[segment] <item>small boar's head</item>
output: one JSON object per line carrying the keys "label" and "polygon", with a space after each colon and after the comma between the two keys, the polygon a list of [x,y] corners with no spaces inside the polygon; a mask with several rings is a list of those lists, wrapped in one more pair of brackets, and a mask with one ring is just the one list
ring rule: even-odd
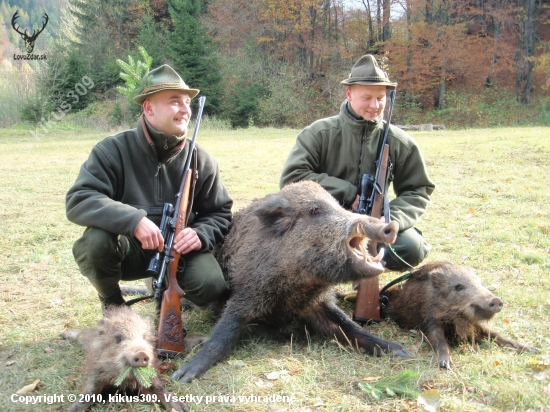
{"label": "small boar's head", "polygon": [[154,366],[156,357],[154,350],[156,339],[153,321],[151,318],[141,316],[126,306],[109,308],[105,311],[104,318],[98,322],[98,330],[99,338],[97,342],[94,342],[101,350],[103,360],[109,360],[116,364],[116,370],[119,371],[129,365],[135,367]]}
{"label": "small boar's head", "polygon": [[473,268],[456,265],[447,262],[443,262],[438,265],[426,265],[429,269],[429,274],[434,293],[432,300],[440,303],[446,307],[446,311],[450,314],[460,315],[472,322],[477,322],[491,319],[494,315],[502,310],[503,304],[502,300],[495,296],[483,285],[481,280],[476,274]]}

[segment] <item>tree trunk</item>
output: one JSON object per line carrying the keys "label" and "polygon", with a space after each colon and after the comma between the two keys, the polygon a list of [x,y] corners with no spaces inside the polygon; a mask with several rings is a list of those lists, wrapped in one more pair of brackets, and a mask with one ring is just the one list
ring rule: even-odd
{"label": "tree trunk", "polygon": [[382,0],[377,0],[377,40],[380,41],[382,40],[382,29],[381,31],[382,23],[382,9],[381,4]]}
{"label": "tree trunk", "polygon": [[411,0],[406,0],[406,12],[407,34],[407,47],[408,49],[406,62],[407,66],[407,73],[410,73],[411,71],[413,53],[413,49],[411,44],[412,36],[410,28],[411,26]]}
{"label": "tree trunk", "polygon": [[532,59],[534,55],[535,51],[536,22],[537,18],[536,14],[536,0],[526,0],[525,5],[525,48],[526,56],[524,66],[523,78],[525,79],[525,83],[524,90],[522,95],[521,102],[527,104],[530,100],[532,81],[534,63]]}
{"label": "tree trunk", "polygon": [[390,39],[390,0],[383,0],[383,20],[382,37],[382,41],[386,41]]}
{"label": "tree trunk", "polygon": [[498,58],[497,51],[497,46],[500,33],[501,26],[501,22],[499,22],[494,24],[493,37],[493,51],[490,70],[489,74],[486,80],[486,86],[492,86],[492,82],[495,70],[496,63]]}
{"label": "tree trunk", "polygon": [[445,106],[446,80],[447,75],[448,53],[448,45],[444,27],[450,25],[449,16],[449,7],[448,2],[444,1],[439,4],[437,15],[438,34],[437,43],[441,44],[441,54],[443,58],[440,75],[440,83],[438,89],[438,102],[437,106],[438,110],[442,110]]}
{"label": "tree trunk", "polygon": [[368,16],[368,30],[369,28],[368,41],[366,51],[368,54],[373,46],[374,46],[375,42],[375,38],[373,26],[373,22],[371,10],[370,1],[368,0],[362,0],[362,2],[364,6]]}
{"label": "tree trunk", "polygon": [[[521,87],[523,79],[523,68],[522,64],[523,58],[523,26],[520,22],[518,25],[518,45],[515,56],[516,68],[516,79],[515,96],[517,101],[520,101]],[[524,0],[519,0],[518,3],[520,3]]]}
{"label": "tree trunk", "polygon": [[517,69],[516,84],[516,99],[526,104],[530,102],[534,63],[532,59],[535,52],[536,42],[537,22],[541,7],[540,0],[537,6],[537,0],[518,0],[518,9],[522,16],[518,29],[518,49],[516,53],[516,65]]}
{"label": "tree trunk", "polygon": [[446,73],[447,57],[444,57],[442,66],[441,71],[441,78],[439,87],[438,100],[438,110],[440,110],[444,109],[445,105],[444,98],[445,100],[446,86]]}
{"label": "tree trunk", "polygon": [[433,15],[432,4],[432,0],[426,0],[425,11],[425,22],[429,24],[432,24],[433,22]]}

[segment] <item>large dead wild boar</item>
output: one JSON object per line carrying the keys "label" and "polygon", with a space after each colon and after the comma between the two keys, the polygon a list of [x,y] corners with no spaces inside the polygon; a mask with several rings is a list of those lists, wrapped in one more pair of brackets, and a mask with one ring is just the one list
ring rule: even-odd
{"label": "large dead wild boar", "polygon": [[407,329],[419,328],[427,339],[437,355],[439,366],[443,368],[451,368],[450,342],[456,343],[471,340],[479,342],[485,339],[493,339],[496,344],[518,350],[537,351],[533,348],[505,338],[482,323],[491,318],[503,308],[503,302],[482,285],[481,279],[477,276],[472,268],[452,264],[448,262],[434,262],[422,266],[413,272],[404,284],[391,287],[382,295],[381,316],[389,318],[402,328]]}
{"label": "large dead wild boar", "polygon": [[118,377],[128,365],[136,368],[145,367],[150,367],[158,371],[159,364],[155,350],[155,329],[151,318],[141,316],[126,306],[116,307],[112,306],[105,310],[104,318],[99,321],[97,328],[84,330],[66,330],[61,333],[62,338],[76,341],[83,345],[86,352],[86,364],[85,369],[86,383],[82,393],[82,398],[73,404],[69,412],[83,412],[95,402],[96,398],[95,394],[120,392],[129,395],[151,395],[149,398],[158,400],[169,411],[174,410],[178,412],[190,412],[185,404],[176,400],[164,387],[158,375],[152,379],[152,385],[148,387],[143,386],[131,372],[118,387],[114,385]]}
{"label": "large dead wild boar", "polygon": [[368,242],[394,243],[398,228],[397,222],[384,223],[377,219],[347,211],[341,207],[333,197],[316,182],[304,181],[286,186],[280,192],[255,201],[235,215],[232,226],[219,256],[222,266],[231,278],[231,295],[220,319],[202,350],[173,374],[173,378],[188,382],[200,376],[214,364],[228,356],[244,326],[255,320],[277,325],[298,321],[328,338],[337,338],[340,342],[364,349],[367,353],[379,355],[385,352],[404,357],[409,354],[399,345],[373,336],[357,325],[335,305],[332,288],[335,284],[353,282],[382,273],[384,269],[381,259],[382,255],[370,256],[367,251]]}

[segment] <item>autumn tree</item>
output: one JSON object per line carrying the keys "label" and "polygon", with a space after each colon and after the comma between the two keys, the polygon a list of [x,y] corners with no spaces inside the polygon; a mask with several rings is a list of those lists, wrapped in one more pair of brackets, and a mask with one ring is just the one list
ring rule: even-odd
{"label": "autumn tree", "polygon": [[516,98],[523,103],[530,102],[533,77],[533,71],[535,63],[536,39],[539,19],[542,8],[542,0],[518,0],[517,16],[518,24],[518,46],[516,56],[517,71],[516,82]]}

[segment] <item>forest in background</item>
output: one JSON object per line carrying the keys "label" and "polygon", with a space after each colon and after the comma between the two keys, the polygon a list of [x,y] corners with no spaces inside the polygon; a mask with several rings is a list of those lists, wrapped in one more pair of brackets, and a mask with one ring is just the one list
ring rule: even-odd
{"label": "forest in background", "polygon": [[[348,75],[352,65],[362,54],[373,53],[399,88],[393,122],[399,124],[442,123],[449,127],[478,127],[532,124],[550,125],[550,0],[147,0],[1,0],[0,8],[0,128],[22,122],[45,124],[57,121],[67,115],[93,120],[90,124],[107,128],[123,124],[133,126],[139,107],[130,103],[116,89],[123,84],[117,59],[142,59],[137,47],[142,46],[152,59],[152,67],[167,63],[176,69],[190,86],[200,89],[208,97],[205,112],[209,117],[232,127],[268,126],[301,128],[318,118],[336,114],[344,97],[344,87],[338,83]],[[25,54],[25,44],[11,24],[17,10],[19,31],[41,29],[48,14],[48,24],[37,38],[34,54],[46,55],[46,60],[21,60],[14,56]]]}

